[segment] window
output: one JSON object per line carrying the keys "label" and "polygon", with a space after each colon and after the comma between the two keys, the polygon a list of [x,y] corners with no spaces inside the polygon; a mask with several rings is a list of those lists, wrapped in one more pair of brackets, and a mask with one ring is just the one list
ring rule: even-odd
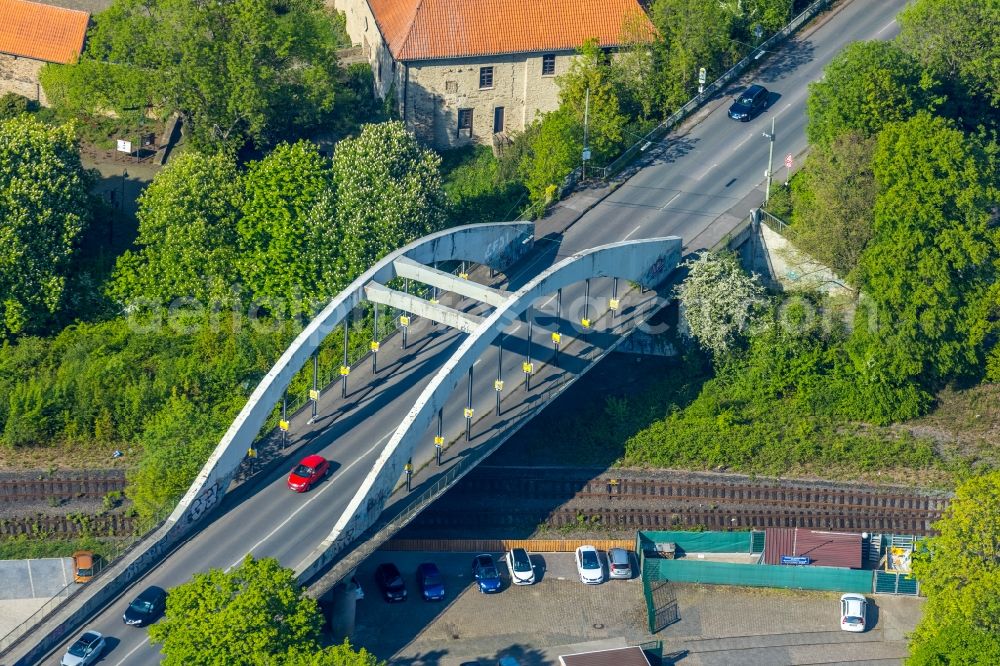
{"label": "window", "polygon": [[369,27],[368,22],[368,18],[366,17],[368,16],[364,17],[364,31],[367,32]]}
{"label": "window", "polygon": [[446,92],[449,93],[454,94],[458,92],[458,88],[457,81],[446,81]]}
{"label": "window", "polygon": [[481,89],[493,87],[493,73],[494,68],[492,66],[488,67],[480,67],[480,79],[479,86]]}
{"label": "window", "polygon": [[382,65],[381,61],[379,61],[377,67],[377,80],[379,84],[382,82]]}
{"label": "window", "polygon": [[504,131],[504,107],[500,106],[494,108],[494,117],[493,132],[496,134]]}
{"label": "window", "polygon": [[542,58],[542,76],[551,76],[555,74],[555,54],[544,54]]}
{"label": "window", "polygon": [[473,114],[473,109],[458,109],[458,136],[472,136]]}

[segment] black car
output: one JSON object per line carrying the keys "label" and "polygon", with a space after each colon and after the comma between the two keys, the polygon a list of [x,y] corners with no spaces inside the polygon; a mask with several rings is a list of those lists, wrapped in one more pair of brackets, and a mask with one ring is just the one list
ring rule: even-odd
{"label": "black car", "polygon": [[167,593],[161,587],[151,586],[138,595],[129,605],[123,616],[123,620],[126,625],[137,626],[143,626],[154,622],[165,610]]}
{"label": "black car", "polygon": [[442,576],[436,565],[432,563],[421,563],[417,569],[417,577],[418,587],[424,600],[429,601],[439,601],[444,599],[445,595],[445,590]]}
{"label": "black car", "polygon": [[730,118],[736,120],[746,122],[750,120],[767,107],[769,103],[769,91],[761,85],[754,84],[740,95],[736,97],[736,101],[731,106],[728,113]]}
{"label": "black car", "polygon": [[403,579],[399,571],[395,565],[391,563],[382,563],[377,568],[375,572],[375,580],[386,602],[403,601],[407,598],[407,593]]}

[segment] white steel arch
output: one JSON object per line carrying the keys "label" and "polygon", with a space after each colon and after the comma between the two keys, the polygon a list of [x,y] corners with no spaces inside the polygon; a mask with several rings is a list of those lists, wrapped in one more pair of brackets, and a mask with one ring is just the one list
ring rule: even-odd
{"label": "white steel arch", "polygon": [[306,363],[321,343],[365,297],[365,286],[371,282],[386,283],[398,276],[394,262],[403,257],[424,264],[454,260],[464,260],[502,270],[506,268],[531,248],[534,225],[530,222],[504,222],[461,226],[431,234],[385,256],[330,302],[303,330],[259,383],[168,520],[172,537],[184,532],[222,499],[232,479],[267,418],[294,376]]}
{"label": "white steel arch", "polygon": [[468,371],[505,328],[512,323],[538,298],[589,278],[616,277],[638,283],[646,288],[654,288],[668,276],[680,261],[683,241],[676,236],[615,243],[587,250],[568,257],[540,274],[511,295],[505,305],[496,309],[461,345],[425,388],[413,407],[394,433],[331,533],[296,570],[299,580],[307,580],[333,561],[342,550],[376,521],[418,443],[431,425],[439,409],[467,375]]}

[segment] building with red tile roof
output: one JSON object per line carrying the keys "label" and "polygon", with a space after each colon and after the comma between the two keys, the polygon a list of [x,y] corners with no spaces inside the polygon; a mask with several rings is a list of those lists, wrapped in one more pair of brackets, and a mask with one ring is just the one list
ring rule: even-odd
{"label": "building with red tile roof", "polygon": [[558,107],[557,76],[566,71],[577,49],[588,39],[596,39],[601,47],[612,50],[623,45],[630,30],[653,34],[654,29],[637,0],[335,0],[336,8],[346,13],[348,33],[370,61],[379,97],[396,96],[400,114],[417,136],[438,148],[454,147],[474,142],[491,143],[496,137],[523,130],[539,114]]}
{"label": "building with red tile roof", "polygon": [[45,62],[65,64],[76,62],[82,51],[90,17],[89,13],[25,0],[0,0],[0,93],[13,92],[44,102],[38,82],[38,72]]}

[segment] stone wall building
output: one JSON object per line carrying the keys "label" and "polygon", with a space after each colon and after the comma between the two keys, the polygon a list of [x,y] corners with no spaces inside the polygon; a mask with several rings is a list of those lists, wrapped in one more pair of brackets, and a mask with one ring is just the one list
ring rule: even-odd
{"label": "stone wall building", "polygon": [[69,64],[77,61],[82,51],[90,13],[22,0],[0,0],[0,94],[14,92],[46,105],[46,100],[38,80],[39,71],[46,62]]}
{"label": "stone wall building", "polygon": [[367,56],[373,72],[377,96],[396,98],[401,117],[420,139],[441,150],[471,143],[492,143],[496,134],[501,137],[523,130],[540,113],[555,109],[559,105],[556,77],[567,70],[577,48],[588,38],[596,38],[603,48],[613,49],[622,45],[626,25],[637,22],[641,29],[653,30],[637,0],[333,0],[336,8],[346,13],[348,34]]}

